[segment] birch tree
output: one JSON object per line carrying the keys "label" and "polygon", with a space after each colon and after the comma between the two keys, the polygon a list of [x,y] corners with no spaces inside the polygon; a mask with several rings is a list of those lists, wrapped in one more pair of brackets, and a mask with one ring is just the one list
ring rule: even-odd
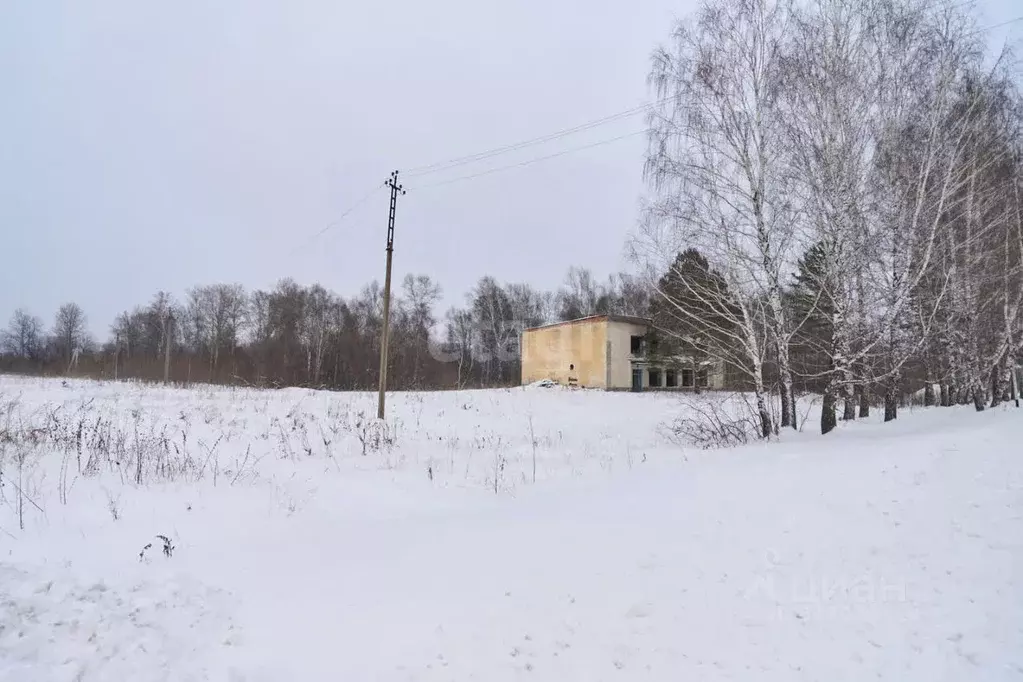
{"label": "birch tree", "polygon": [[434,307],[441,297],[441,288],[428,275],[422,274],[417,275],[407,274],[402,283],[402,297],[398,306],[399,312],[407,321],[404,343],[410,349],[411,375],[410,381],[413,387],[420,387],[425,377],[425,360],[429,357],[430,335],[437,321],[434,315]]}
{"label": "birch tree", "polygon": [[[702,5],[693,21],[677,25],[671,45],[656,51],[650,78],[659,100],[650,117],[651,132],[646,171],[656,195],[647,217],[668,224],[676,246],[694,247],[705,253],[721,271],[733,299],[718,302],[718,307],[739,312],[731,328],[738,346],[747,354],[740,365],[750,372],[758,402],[764,398],[763,363],[772,354],[780,370],[781,426],[796,426],[789,348],[792,330],[783,301],[783,280],[789,270],[794,234],[787,184],[785,138],[778,107],[784,42],[792,10],[787,0],[726,0]],[[764,325],[769,335],[761,339]]]}
{"label": "birch tree", "polygon": [[[966,126],[952,117],[958,86],[976,54],[966,18],[951,8],[934,15],[932,5],[894,0],[822,0],[797,14],[786,64],[785,111],[804,233],[822,249],[820,289],[826,289],[831,311],[831,348],[822,432],[835,426],[833,393],[845,398],[845,419],[855,418],[854,387],[872,379],[887,381],[887,415],[893,418],[900,371],[923,340],[904,338],[910,329],[923,329],[909,322],[912,296],[931,269],[946,212],[965,180],[957,161],[966,150]],[[887,343],[887,351],[880,375],[857,376],[857,370],[869,365]],[[907,131],[912,131],[913,145],[905,145]]]}
{"label": "birch tree", "polygon": [[55,317],[53,332],[53,339],[59,357],[70,365],[76,356],[87,342],[86,317],[80,306],[70,301],[60,306]]}
{"label": "birch tree", "polygon": [[25,309],[17,309],[12,316],[7,330],[0,335],[4,352],[24,359],[35,360],[41,355],[43,343],[43,321],[39,318],[32,315]]}
{"label": "birch tree", "polygon": [[194,287],[189,290],[186,308],[186,334],[196,352],[207,354],[210,380],[214,380],[220,363],[221,355],[226,352],[232,357],[240,339],[247,316],[247,308],[248,300],[243,287],[238,284],[217,284]]}
{"label": "birch tree", "polygon": [[1020,139],[1019,134],[1020,109],[1019,96],[1010,80],[985,77],[965,83],[960,117],[967,129],[965,152],[956,162],[964,178],[944,236],[945,260],[951,292],[945,303],[947,363],[953,396],[948,402],[972,402],[978,410],[1001,401],[1003,389],[1009,385],[1009,360],[1014,357],[1023,297],[1020,282],[1020,217],[1018,200]]}

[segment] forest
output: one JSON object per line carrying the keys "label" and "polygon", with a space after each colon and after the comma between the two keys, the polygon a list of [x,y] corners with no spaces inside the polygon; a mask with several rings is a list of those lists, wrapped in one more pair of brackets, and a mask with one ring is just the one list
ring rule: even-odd
{"label": "forest", "polygon": [[[375,281],[349,300],[316,284],[307,287],[285,278],[274,289],[249,291],[239,284],[217,284],[193,287],[180,302],[167,292],[157,292],[149,302],[119,314],[111,327],[109,337],[101,342],[90,337],[85,312],[73,301],[60,306],[51,326],[26,310],[16,310],[1,338],[0,370],[27,373],[152,380],[167,378],[174,383],[228,383],[266,387],[303,386],[339,390],[369,390],[377,387],[382,319],[382,287]],[[599,282],[587,268],[569,268],[564,286],[555,292],[538,290],[526,284],[504,284],[483,276],[466,298],[466,306],[452,308],[440,317],[437,308],[442,288],[427,275],[406,275],[392,296],[388,375],[389,387],[396,390],[459,388],[517,385],[520,377],[518,352],[519,332],[527,327],[599,313],[646,314],[649,292],[636,277],[621,273]]]}
{"label": "forest", "polygon": [[[865,416],[875,402],[883,405],[885,421],[895,419],[906,394],[920,390],[927,404],[972,403],[978,410],[1018,396],[1023,290],[1023,244],[1021,104],[1017,64],[1011,50],[992,51],[973,4],[885,0],[826,0],[804,4],[771,0],[726,0],[706,4],[692,17],[678,23],[669,42],[655,52],[649,81],[658,99],[649,116],[650,143],[645,170],[651,189],[642,225],[632,245],[639,260],[655,271],[667,269],[654,299],[675,322],[673,336],[695,340],[743,374],[765,437],[776,427],[796,427],[795,393],[809,381],[823,397],[821,432],[830,432],[838,420]],[[778,425],[769,403],[780,401]]]}

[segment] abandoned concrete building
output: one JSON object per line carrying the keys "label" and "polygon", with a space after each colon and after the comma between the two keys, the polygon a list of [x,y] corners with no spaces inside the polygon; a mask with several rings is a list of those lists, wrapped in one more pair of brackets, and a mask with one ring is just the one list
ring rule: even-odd
{"label": "abandoned concrete building", "polygon": [[528,384],[543,380],[551,380],[563,385],[612,390],[651,390],[720,389],[724,384],[724,372],[721,362],[710,360],[698,360],[690,356],[661,352],[656,335],[652,333],[652,321],[646,318],[616,315],[597,315],[528,329],[522,331],[521,352],[522,384]]}

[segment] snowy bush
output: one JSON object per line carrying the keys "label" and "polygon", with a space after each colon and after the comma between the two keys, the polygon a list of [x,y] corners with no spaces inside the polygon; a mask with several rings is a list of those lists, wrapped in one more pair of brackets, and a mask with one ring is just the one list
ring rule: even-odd
{"label": "snowy bush", "polygon": [[704,449],[731,447],[748,443],[758,438],[759,424],[756,411],[743,394],[702,394],[698,396],[687,396],[680,400],[680,404],[682,415],[674,420],[669,427],[669,437],[678,444],[695,446]]}

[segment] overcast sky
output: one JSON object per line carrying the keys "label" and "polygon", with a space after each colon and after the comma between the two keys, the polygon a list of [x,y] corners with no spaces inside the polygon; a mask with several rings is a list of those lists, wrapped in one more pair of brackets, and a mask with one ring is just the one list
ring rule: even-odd
{"label": "overcast sky", "polygon": [[[178,0],[174,2],[5,0],[0,6],[0,327],[20,305],[51,322],[57,305],[73,299],[85,308],[92,331],[103,339],[114,316],[165,289],[181,299],[192,284],[225,282],[268,288],[285,275],[351,296],[373,278],[383,279],[387,194],[381,190],[336,227],[310,241],[394,169],[412,168],[538,136],[637,106],[649,98],[645,82],[651,50],[667,36],[674,18],[689,13],[694,0],[510,0],[392,0],[384,2],[309,0]],[[570,264],[587,266],[601,277],[625,267],[622,244],[637,220],[644,140],[636,137],[474,180],[412,191],[399,202],[396,235],[395,280],[410,272],[431,274],[444,288],[443,307],[459,303],[480,275],[556,288]],[[635,132],[644,126],[639,115],[546,145],[406,183],[410,188]],[[1006,21],[1023,12],[1018,0],[983,2],[984,25]],[[993,33],[998,44],[1022,35],[1021,22]]]}

